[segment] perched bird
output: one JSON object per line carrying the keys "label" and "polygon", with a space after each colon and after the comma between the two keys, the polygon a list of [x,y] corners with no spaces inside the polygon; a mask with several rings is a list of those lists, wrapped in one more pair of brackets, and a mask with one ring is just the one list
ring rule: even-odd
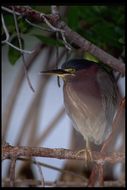
{"label": "perched bird", "polygon": [[65,109],[68,115],[72,121],[75,128],[84,138],[86,142],[86,151],[87,157],[92,158],[90,147],[89,143],[92,142],[97,145],[100,145],[108,138],[112,131],[112,125],[113,119],[118,102],[118,96],[116,84],[112,74],[110,73],[99,64],[95,63],[95,62],[83,59],[73,59],[64,63],[60,69],[45,71],[41,72],[43,73],[52,75],[56,75],[63,78],[64,82],[63,90],[64,96],[64,101]]}

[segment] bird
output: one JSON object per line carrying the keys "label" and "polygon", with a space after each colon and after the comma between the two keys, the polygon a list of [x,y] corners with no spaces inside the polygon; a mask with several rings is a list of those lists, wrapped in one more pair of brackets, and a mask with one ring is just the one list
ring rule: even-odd
{"label": "bird", "polygon": [[[93,61],[85,59],[74,58],[64,62],[61,67],[61,69],[55,69],[51,70],[43,71],[41,73],[50,75],[54,75],[58,76],[62,78],[64,82],[63,89],[64,101],[65,109],[67,114],[71,120],[75,129],[82,135],[86,143],[86,148],[84,149],[85,155],[85,160],[92,160],[92,157],[90,145],[91,142],[96,145],[100,145],[104,143],[107,138],[108,138],[112,131],[112,124],[115,113],[118,103],[118,92],[114,76],[103,64],[99,64]],[[82,152],[81,149],[78,153]]]}

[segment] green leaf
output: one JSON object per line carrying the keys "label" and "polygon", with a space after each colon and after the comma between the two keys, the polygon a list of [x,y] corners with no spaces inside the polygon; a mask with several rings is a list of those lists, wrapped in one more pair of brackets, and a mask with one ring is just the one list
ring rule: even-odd
{"label": "green leaf", "polygon": [[6,26],[10,35],[11,34],[13,33],[14,35],[15,31],[15,26],[14,19],[12,15],[7,14],[5,15],[4,13],[4,18]]}
{"label": "green leaf", "polygon": [[59,46],[57,47],[61,46],[64,46],[62,40],[58,40],[48,37],[41,35],[37,34],[33,35],[42,41],[42,42],[48,45],[53,46]]}
{"label": "green leaf", "polygon": [[85,52],[84,54],[84,58],[88,60],[93,61],[98,63],[99,61],[97,58],[88,52]]}
{"label": "green leaf", "polygon": [[[11,64],[11,65],[15,65],[16,61],[20,58],[21,54],[22,53],[10,46],[9,47],[9,48],[8,54],[9,60]],[[17,47],[19,47],[19,43],[17,37],[15,37],[11,40],[10,44],[11,43]],[[24,46],[24,42],[22,38],[21,40],[23,48]]]}

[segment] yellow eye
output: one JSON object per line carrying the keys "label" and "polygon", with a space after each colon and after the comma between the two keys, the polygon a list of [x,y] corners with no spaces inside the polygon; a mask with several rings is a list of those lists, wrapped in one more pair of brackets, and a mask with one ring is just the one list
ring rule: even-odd
{"label": "yellow eye", "polygon": [[68,73],[73,74],[77,71],[73,68],[68,68],[70,69],[65,69],[65,71],[70,72]]}

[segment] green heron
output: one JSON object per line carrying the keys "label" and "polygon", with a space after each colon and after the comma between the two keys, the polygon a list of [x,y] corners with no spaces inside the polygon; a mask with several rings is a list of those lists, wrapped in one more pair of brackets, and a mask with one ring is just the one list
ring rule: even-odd
{"label": "green heron", "polygon": [[88,156],[91,157],[90,148],[89,143],[92,142],[97,145],[101,145],[109,136],[112,130],[112,123],[118,101],[118,95],[117,90],[113,76],[102,67],[98,64],[92,61],[87,60],[83,59],[73,59],[64,63],[60,69],[45,71],[41,73],[56,75],[63,78],[64,82],[63,91],[64,95],[64,99],[65,109],[68,115],[72,121],[75,128],[84,138],[86,142],[86,148]]}

